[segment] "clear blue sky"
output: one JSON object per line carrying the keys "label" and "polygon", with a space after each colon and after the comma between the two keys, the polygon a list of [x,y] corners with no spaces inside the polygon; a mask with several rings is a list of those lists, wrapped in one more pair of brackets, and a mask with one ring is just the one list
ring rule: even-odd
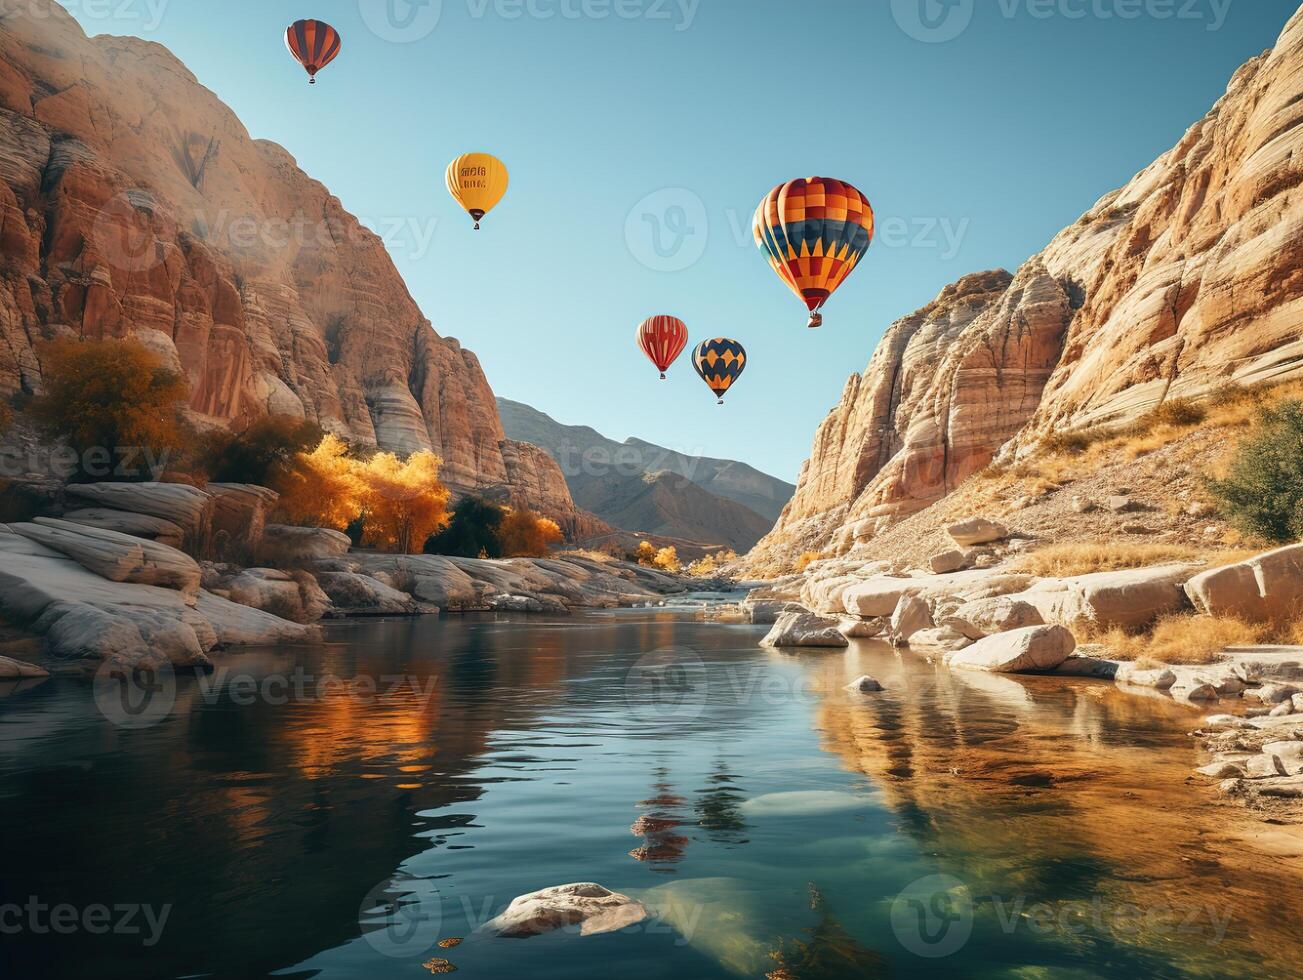
{"label": "clear blue sky", "polygon": [[[495,392],[618,438],[634,435],[682,450],[742,459],[793,481],[817,427],[851,373],[863,370],[884,329],[964,273],[994,267],[1015,268],[1098,199],[1163,153],[1212,105],[1239,64],[1273,44],[1296,0],[431,0],[424,8],[393,0],[63,0],[90,33],[138,34],[167,45],[261,137],[280,142],[355,213],[388,237],[396,263],[434,327],[478,352]],[[807,331],[803,307],[779,282],[751,241],[750,217],[762,195],[782,180],[815,174],[839,177],[858,185],[876,206],[880,235],[859,269],[828,306],[823,330]],[[679,315],[697,340],[723,335],[743,341],[751,355],[749,370],[721,409],[683,358],[663,384],[633,345],[634,327],[655,312]],[[511,168],[510,195],[476,235],[445,193],[442,171],[455,154],[492,151]],[[344,35],[343,53],[313,88],[283,47],[283,28],[307,15],[331,21]]]}

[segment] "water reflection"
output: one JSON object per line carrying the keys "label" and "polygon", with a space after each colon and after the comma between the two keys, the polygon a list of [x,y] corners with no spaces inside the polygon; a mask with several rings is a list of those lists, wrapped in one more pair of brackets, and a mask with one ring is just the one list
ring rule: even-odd
{"label": "water reflection", "polygon": [[[21,846],[7,856],[2,895],[76,904],[133,902],[172,906],[166,929],[156,947],[122,936],[5,937],[14,975],[67,975],[93,969],[98,976],[282,975],[342,978],[419,974],[449,958],[466,977],[671,978],[909,976],[1291,975],[1293,944],[1303,932],[1297,838],[1255,822],[1191,782],[1193,713],[1169,702],[1130,698],[1107,684],[952,674],[910,654],[864,643],[842,652],[787,656],[756,648],[760,632],[642,611],[551,621],[492,617],[340,625],[327,649],[232,656],[213,679],[182,679],[172,718],[155,728],[123,732],[96,713],[88,688],[58,680],[0,699],[0,827],[21,829]],[[640,896],[663,915],[643,929],[590,939],[491,940],[476,930],[518,894],[582,879]],[[643,656],[669,648],[693,653],[686,712],[647,713],[627,679]],[[416,909],[421,929],[381,942],[374,928],[403,909]],[[850,696],[841,686],[865,672],[884,681],[882,695]],[[1196,931],[1174,929],[1152,910],[1200,914]],[[299,672],[303,687],[283,699],[266,691]],[[954,944],[948,956],[929,958],[936,937]],[[466,941],[442,955],[436,940],[453,935]]]}

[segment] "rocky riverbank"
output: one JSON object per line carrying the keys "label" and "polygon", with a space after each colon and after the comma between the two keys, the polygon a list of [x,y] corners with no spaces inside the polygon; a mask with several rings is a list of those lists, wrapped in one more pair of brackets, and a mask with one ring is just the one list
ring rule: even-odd
{"label": "rocky riverbank", "polygon": [[1062,577],[1042,577],[1019,571],[1018,557],[1037,545],[991,520],[971,517],[948,528],[954,548],[913,569],[906,563],[847,558],[812,562],[802,574],[784,577],[750,592],[740,609],[753,624],[773,624],[764,646],[844,648],[859,640],[879,638],[907,655],[924,656],[951,669],[1100,679],[1136,694],[1169,698],[1196,710],[1218,708],[1193,733],[1211,760],[1197,772],[1218,782],[1223,792],[1262,806],[1264,800],[1303,799],[1303,647],[1231,647],[1204,663],[1165,663],[1152,658],[1126,659],[1097,639],[1119,634],[1140,634],[1157,622],[1186,619],[1193,630],[1227,621],[1263,622],[1287,617],[1303,603],[1303,544],[1290,546],[1219,567],[1180,563]]}
{"label": "rocky riverbank", "polygon": [[106,662],[134,668],[169,664],[175,668],[206,669],[214,651],[237,647],[317,642],[319,620],[341,616],[433,614],[479,610],[564,614],[573,609],[641,604],[687,590],[679,577],[627,563],[575,555],[544,559],[477,560],[424,555],[400,556],[353,552],[348,536],[332,530],[267,524],[267,513],[276,496],[265,488],[214,484],[202,490],[178,484],[147,483],[70,486],[48,510],[58,513],[0,526],[0,611],[6,632],[0,650],[15,657],[0,664],[0,676],[18,678],[49,669],[95,669]]}

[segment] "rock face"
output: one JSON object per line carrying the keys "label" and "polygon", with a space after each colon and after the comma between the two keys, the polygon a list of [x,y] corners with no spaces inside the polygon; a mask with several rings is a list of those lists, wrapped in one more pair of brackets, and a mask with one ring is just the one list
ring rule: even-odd
{"label": "rock face", "polygon": [[4,15],[0,41],[0,332],[0,395],[40,390],[39,340],[55,335],[136,337],[185,374],[191,385],[190,409],[202,424],[242,423],[267,412],[309,418],[355,443],[401,452],[432,449],[444,458],[443,478],[456,492],[506,486],[518,500],[548,507],[563,522],[576,517],[563,478],[551,461],[507,440],[480,364],[458,341],[437,336],[412,299],[378,236],[363,227],[326,188],[303,173],[283,147],[251,137],[235,115],[161,45],[131,37],[89,37],[54,0],[29,0]]}
{"label": "rock face", "polygon": [[927,507],[1002,454],[1013,456],[1054,431],[1133,420],[1168,399],[1200,395],[1231,382],[1249,384],[1303,374],[1303,339],[1296,328],[1303,310],[1303,280],[1297,259],[1303,247],[1303,127],[1303,11],[1291,19],[1274,50],[1247,63],[1232,78],[1224,98],[1171,150],[1121,189],[1109,194],[1016,273],[980,272],[945,288],[933,303],[890,326],[864,374],[850,378],[837,405],[819,428],[795,496],[772,533],[753,551],[753,562],[783,565],[805,550],[843,551],[901,517]]}

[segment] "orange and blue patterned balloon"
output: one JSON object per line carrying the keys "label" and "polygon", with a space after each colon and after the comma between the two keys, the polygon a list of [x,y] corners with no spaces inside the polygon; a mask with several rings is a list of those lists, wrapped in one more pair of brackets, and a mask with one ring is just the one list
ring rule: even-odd
{"label": "orange and blue patterned balloon", "polygon": [[743,373],[747,360],[746,351],[738,341],[724,338],[717,338],[700,344],[694,351],[693,358],[694,367],[699,375],[717,396],[720,404],[724,404],[724,396]]}
{"label": "orange and blue patterned balloon", "polygon": [[809,327],[819,327],[823,321],[819,311],[852,272],[870,246],[874,232],[874,214],[868,199],[851,184],[831,178],[812,177],[791,181],[774,188],[759,205],[752,225],[756,243],[781,279],[805,302],[811,314]]}
{"label": "orange and blue patterned balloon", "polygon": [[342,43],[339,33],[327,23],[312,19],[298,20],[286,30],[286,46],[308,73],[311,85],[316,83],[316,74],[334,60],[340,52]]}

